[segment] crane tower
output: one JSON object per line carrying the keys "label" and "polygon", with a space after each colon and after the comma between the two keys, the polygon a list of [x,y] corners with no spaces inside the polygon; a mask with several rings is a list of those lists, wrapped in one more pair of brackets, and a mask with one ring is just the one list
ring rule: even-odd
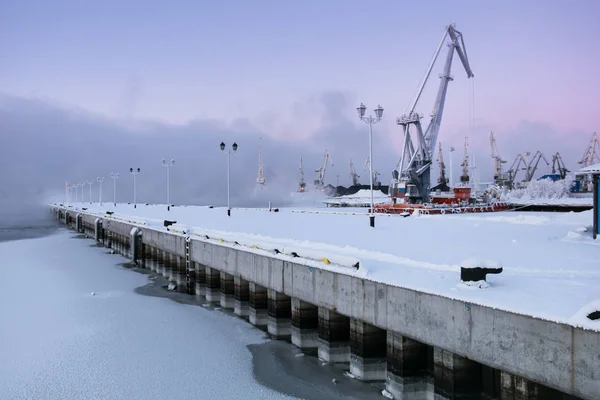
{"label": "crane tower", "polygon": [[[448,84],[454,78],[450,75],[454,52],[458,54],[468,78],[473,78],[474,76],[469,63],[462,33],[457,30],[452,23],[445,28],[444,33],[417,93],[407,113],[397,119],[397,124],[403,128],[404,136],[403,151],[396,170],[392,173],[394,177],[392,195],[402,197],[406,196],[410,203],[424,202],[428,200],[431,185],[430,176],[432,161],[443,115],[444,105],[446,99]],[[448,51],[435,102],[429,124],[423,133],[421,122],[422,116],[415,111],[416,107],[436,61],[447,38],[449,38]],[[415,141],[411,133],[411,126],[414,128]]]}
{"label": "crane tower", "polygon": [[503,169],[502,164],[507,162],[506,160],[502,159],[497,148],[496,140],[494,135],[492,131],[490,131],[490,136],[489,136],[491,152],[491,157],[493,161],[494,183],[499,187],[510,187],[510,175],[508,172],[504,172]]}
{"label": "crane tower", "polygon": [[258,165],[258,169],[257,186],[262,188],[265,184],[264,171],[263,159],[262,150],[262,137],[260,137],[259,140],[259,146]]}

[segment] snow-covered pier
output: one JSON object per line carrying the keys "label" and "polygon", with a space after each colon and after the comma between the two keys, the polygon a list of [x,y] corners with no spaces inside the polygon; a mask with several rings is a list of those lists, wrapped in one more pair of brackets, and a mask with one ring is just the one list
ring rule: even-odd
{"label": "snow-covered pier", "polygon": [[[386,393],[400,399],[434,392],[438,398],[564,399],[563,393],[585,399],[597,399],[600,392],[600,321],[592,317],[600,310],[600,266],[597,243],[588,238],[580,220],[541,216],[515,217],[508,214],[441,217],[384,218],[375,232],[358,216],[309,214],[260,210],[244,212],[234,209],[230,218],[222,209],[195,207],[166,207],[146,206],[55,206],[51,207],[56,219],[148,269],[169,278],[172,288],[226,307],[277,337],[287,339],[305,351],[314,351],[326,362],[349,364],[349,374],[366,381],[386,381]],[[479,258],[486,253],[493,259],[502,254],[503,272],[473,287],[460,282],[460,266],[467,255]],[[425,238],[437,235],[419,250],[410,236]],[[293,237],[285,240],[271,222],[277,221]],[[337,231],[354,233],[327,241]],[[520,229],[505,230],[505,223]],[[263,235],[252,234],[261,226]],[[548,237],[534,237],[543,231]],[[462,257],[455,265],[452,257]],[[420,235],[419,228],[431,235]],[[269,226],[270,237],[264,234]]]}

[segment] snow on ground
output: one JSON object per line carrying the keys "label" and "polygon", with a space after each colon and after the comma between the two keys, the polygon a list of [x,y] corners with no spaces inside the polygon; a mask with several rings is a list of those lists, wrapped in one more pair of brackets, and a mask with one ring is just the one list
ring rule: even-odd
{"label": "snow on ground", "polygon": [[[330,198],[323,201],[326,204],[334,206],[355,207],[361,207],[370,206],[371,202],[371,190],[361,189],[356,193],[351,195],[347,195]],[[386,195],[386,194],[379,190],[373,190],[373,198],[375,203],[390,203],[390,197]]]}
{"label": "snow on ground", "polygon": [[263,342],[263,334],[244,321],[198,307],[182,305],[167,299],[143,296],[134,293],[133,289],[148,282],[147,276],[113,265],[126,260],[119,256],[106,254],[106,249],[90,246],[90,240],[75,239],[72,232],[63,230],[49,237],[0,243],[2,257],[0,287],[0,399],[161,399],[236,398],[281,399],[289,398],[264,387],[254,380],[251,354],[245,345]]}
{"label": "snow on ground", "polygon": [[[360,269],[343,268],[346,273],[381,282],[565,323],[573,323],[572,317],[583,307],[600,299],[600,240],[594,241],[587,227],[592,224],[592,212],[558,214],[554,213],[512,212],[415,217],[377,216],[375,229],[370,228],[365,209],[347,209],[355,214],[326,212],[302,213],[292,209],[283,208],[278,212],[232,209],[232,217],[227,217],[225,208],[192,207],[173,207],[169,213],[164,205],[140,206],[135,210],[131,205],[120,204],[115,208],[110,205],[85,205],[101,214],[108,210],[115,211],[115,216],[133,216],[147,221],[159,229],[163,219],[175,220],[180,224],[194,227],[194,232],[216,236],[236,237],[245,243],[252,241],[272,248],[290,246],[298,249],[298,254],[310,250],[309,258],[319,253],[315,266],[330,268],[318,260],[322,257],[360,260]],[[481,289],[460,284],[460,263],[469,259],[490,260],[502,265],[505,269],[500,275],[488,275],[489,288]],[[588,321],[586,326],[600,331],[599,322]]]}
{"label": "snow on ground", "polygon": [[548,179],[542,180],[536,180],[529,182],[525,188],[512,190],[503,195],[502,200],[511,204],[534,205],[586,205],[593,206],[593,196],[579,196],[570,193],[572,179],[567,179],[555,181]]}

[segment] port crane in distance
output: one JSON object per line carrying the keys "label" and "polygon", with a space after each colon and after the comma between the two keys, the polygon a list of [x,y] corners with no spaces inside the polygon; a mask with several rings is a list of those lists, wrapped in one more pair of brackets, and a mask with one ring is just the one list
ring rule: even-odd
{"label": "port crane in distance", "polygon": [[[396,122],[402,127],[404,135],[403,149],[397,169],[393,171],[392,190],[394,196],[407,197],[409,203],[428,202],[431,185],[431,166],[442,119],[448,84],[453,78],[450,73],[454,54],[458,54],[468,78],[475,77],[470,66],[462,33],[457,30],[454,24],[446,26],[442,38],[436,50],[415,98],[409,108],[407,113],[398,118]],[[440,76],[440,83],[429,124],[424,131],[421,122],[422,116],[414,111],[417,105],[439,54],[447,38],[450,38],[448,51],[443,72]],[[411,133],[411,126],[414,128],[415,141]]]}

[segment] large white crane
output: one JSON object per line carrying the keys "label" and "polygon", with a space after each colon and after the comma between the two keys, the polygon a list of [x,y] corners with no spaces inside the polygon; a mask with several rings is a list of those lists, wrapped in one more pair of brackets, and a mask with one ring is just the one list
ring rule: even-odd
{"label": "large white crane", "polygon": [[[407,113],[397,119],[397,124],[403,127],[404,141],[401,158],[397,166],[397,170],[393,172],[395,192],[405,193],[410,203],[428,201],[430,187],[430,169],[442,119],[448,84],[453,79],[450,73],[455,50],[462,63],[468,78],[473,78],[474,76],[469,63],[462,33],[455,29],[455,24],[446,26],[442,39],[437,48],[416,96]],[[447,55],[443,72],[440,76],[441,81],[431,116],[430,122],[424,133],[420,121],[422,116],[414,111],[416,107],[442,47],[448,37],[450,38],[448,45],[449,49]],[[416,143],[414,143],[410,132],[411,125],[415,127]]]}
{"label": "large white crane", "polygon": [[360,178],[355,169],[352,159],[350,157],[350,175],[352,180],[352,184],[353,186],[357,186],[360,185],[358,178]]}
{"label": "large white crane", "polygon": [[502,164],[508,162],[502,158],[498,150],[496,142],[494,135],[491,130],[489,136],[491,152],[491,157],[493,161],[494,179],[494,183],[499,187],[504,187],[509,185],[510,179],[510,174],[503,171],[503,167]]}
{"label": "large white crane", "polygon": [[442,143],[440,141],[438,144],[438,159],[437,159],[439,166],[440,171],[439,173],[438,184],[441,185],[447,185],[448,181],[448,180],[445,173],[446,167],[444,162],[443,157]]}
{"label": "large white crane", "polygon": [[315,170],[318,174],[318,178],[314,181],[314,185],[319,188],[323,188],[324,186],[324,182],[326,171],[328,164],[330,164],[333,168],[333,162],[329,153],[328,150],[325,150],[324,163],[321,167]]}

